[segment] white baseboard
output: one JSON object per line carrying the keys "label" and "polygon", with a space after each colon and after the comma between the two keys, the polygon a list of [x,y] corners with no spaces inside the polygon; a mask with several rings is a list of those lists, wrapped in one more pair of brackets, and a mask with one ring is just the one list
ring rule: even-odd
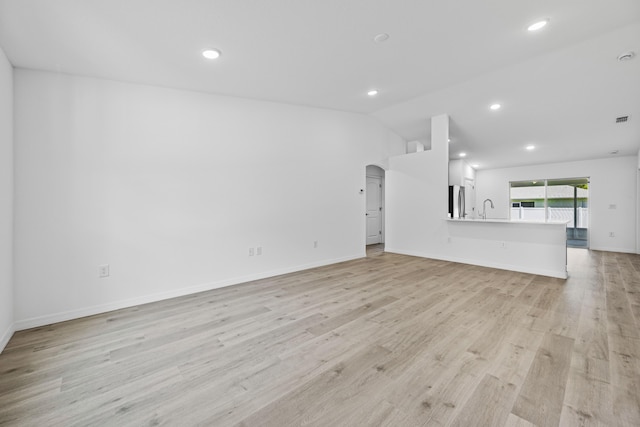
{"label": "white baseboard", "polygon": [[491,262],[453,257],[443,256],[410,251],[397,250],[392,248],[385,248],[385,252],[388,252],[400,254],[420,257],[473,265],[512,271],[565,279],[568,277],[566,270],[565,271],[559,270],[560,271],[525,267],[521,266]]}
{"label": "white baseboard", "polygon": [[634,249],[622,248],[602,247],[594,246],[590,246],[589,249],[593,250],[610,252],[627,253],[637,253]]}
{"label": "white baseboard", "polygon": [[22,330],[70,320],[149,303],[192,294],[252,281],[319,267],[366,257],[366,253],[345,257],[320,261],[303,265],[288,267],[220,281],[182,288],[170,291],[137,297],[89,307],[19,320],[14,323],[14,330]]}
{"label": "white baseboard", "polygon": [[9,326],[0,338],[0,353],[2,353],[4,349],[13,335],[16,330],[15,328],[15,324],[13,323],[9,325]]}

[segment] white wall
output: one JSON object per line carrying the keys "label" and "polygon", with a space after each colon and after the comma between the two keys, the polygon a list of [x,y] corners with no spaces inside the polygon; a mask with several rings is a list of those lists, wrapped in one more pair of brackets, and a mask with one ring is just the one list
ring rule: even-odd
{"label": "white wall", "polygon": [[13,238],[13,96],[13,69],[1,48],[0,51],[0,353],[14,332],[13,319],[13,258],[12,254]]}
{"label": "white wall", "polygon": [[449,161],[449,185],[456,185],[465,186],[465,179],[474,180],[475,178],[475,170],[465,161],[460,159],[458,160],[453,160]]}
{"label": "white wall", "polygon": [[[590,211],[590,245],[591,249],[636,253],[636,188],[638,160],[636,156],[631,156],[582,161],[477,171],[476,176],[476,200],[493,199],[496,209],[487,209],[487,218],[507,218],[509,214],[509,182],[523,180],[583,177],[590,177],[590,191],[589,195]],[[609,237],[609,232],[614,232],[616,237]],[[610,205],[615,205],[616,209],[610,209]]]}
{"label": "white wall", "polygon": [[[257,278],[363,256],[365,252],[364,196],[358,190],[365,187],[365,165],[384,163],[385,158],[405,151],[402,139],[364,115],[308,108],[18,69],[15,73],[15,128],[16,150],[15,307],[16,327],[23,328]],[[98,265],[110,264],[111,277],[98,279]],[[263,255],[249,257],[247,248],[261,246]]]}
{"label": "white wall", "polygon": [[386,240],[385,251],[431,257],[435,257],[446,233],[446,220],[448,209],[448,145],[449,121],[448,116],[442,115],[432,118],[432,141],[430,150],[393,157],[389,160],[389,169],[386,173],[386,204],[387,208],[386,225]]}

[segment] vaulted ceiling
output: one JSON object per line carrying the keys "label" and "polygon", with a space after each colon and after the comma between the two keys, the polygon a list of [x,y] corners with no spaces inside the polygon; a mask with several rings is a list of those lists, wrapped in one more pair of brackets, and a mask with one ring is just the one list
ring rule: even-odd
{"label": "vaulted ceiling", "polygon": [[[13,66],[50,71],[369,114],[408,140],[418,140],[429,146],[429,116],[447,112],[451,117],[451,157],[466,151],[469,163],[487,168],[636,154],[640,146],[640,57],[618,62],[617,56],[630,50],[640,55],[640,2],[636,0],[483,0],[401,0],[0,0],[0,44]],[[202,58],[201,51],[207,48],[219,49],[223,56],[213,61]],[[547,18],[548,26],[536,32],[526,31],[529,24]],[[378,34],[388,34],[387,41],[375,42]],[[615,124],[619,116],[630,116],[625,123]],[[503,107],[492,112],[488,107],[497,102]],[[374,98],[366,95],[371,88],[380,92]]]}

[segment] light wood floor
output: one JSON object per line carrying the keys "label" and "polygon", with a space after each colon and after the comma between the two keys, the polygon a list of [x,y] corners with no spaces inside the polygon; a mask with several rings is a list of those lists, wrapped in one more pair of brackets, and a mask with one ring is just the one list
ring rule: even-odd
{"label": "light wood floor", "polygon": [[640,425],[640,256],[575,249],[569,253],[571,279],[564,280],[385,253],[374,249],[367,258],[16,333],[0,357],[0,424],[25,426],[230,425],[257,426],[378,426],[475,426]]}

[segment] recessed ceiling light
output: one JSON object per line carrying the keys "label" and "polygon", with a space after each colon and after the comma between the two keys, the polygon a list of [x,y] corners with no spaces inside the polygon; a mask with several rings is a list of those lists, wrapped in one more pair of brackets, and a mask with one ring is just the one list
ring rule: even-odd
{"label": "recessed ceiling light", "polygon": [[524,148],[526,148],[526,150],[531,151],[535,149],[535,146],[533,145],[528,145]]}
{"label": "recessed ceiling light", "polygon": [[545,19],[540,21],[539,21],[532,24],[528,26],[527,30],[531,32],[536,31],[541,29],[547,25],[549,21],[549,19]]}
{"label": "recessed ceiling light", "polygon": [[207,59],[216,59],[220,57],[221,55],[221,51],[217,49],[207,49],[202,52],[202,56]]}
{"label": "recessed ceiling light", "polygon": [[464,152],[460,152],[459,155],[461,157],[466,157],[467,154]]}
{"label": "recessed ceiling light", "polygon": [[379,94],[378,90],[373,89],[373,90],[368,91],[367,94],[368,96],[373,97]]}
{"label": "recessed ceiling light", "polygon": [[471,166],[474,168],[478,168],[479,166],[479,164],[472,164]]}
{"label": "recessed ceiling light", "polygon": [[491,107],[488,107],[492,110],[497,110],[501,108],[501,105],[497,103],[495,103],[489,106]]}
{"label": "recessed ceiling light", "polygon": [[380,33],[375,36],[373,40],[377,43],[381,43],[386,41],[390,38],[389,34],[385,33]]}
{"label": "recessed ceiling light", "polygon": [[449,137],[448,140],[449,144],[451,141],[451,139]]}

